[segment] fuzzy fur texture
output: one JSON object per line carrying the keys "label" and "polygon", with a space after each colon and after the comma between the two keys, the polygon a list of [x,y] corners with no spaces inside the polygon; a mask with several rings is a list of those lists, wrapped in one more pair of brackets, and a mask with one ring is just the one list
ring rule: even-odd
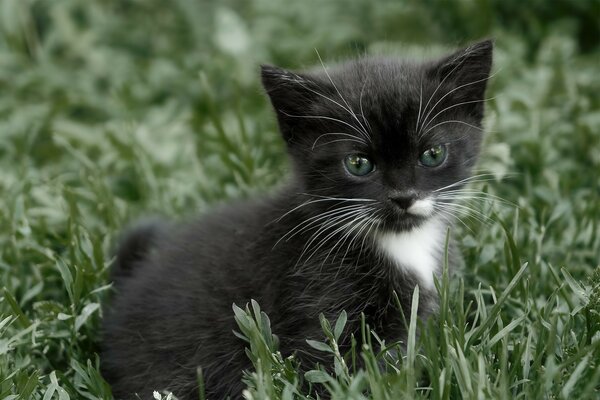
{"label": "fuzzy fur texture", "polygon": [[[420,285],[419,314],[424,317],[437,307],[432,275],[440,273],[446,229],[452,220],[442,207],[441,192],[464,185],[478,156],[482,135],[483,100],[492,60],[492,42],[483,41],[439,60],[421,63],[406,60],[365,58],[332,68],[296,73],[269,66],[262,67],[262,81],[274,108],[294,168],[290,182],[269,197],[226,205],[191,223],[169,226],[155,223],[143,225],[127,234],[117,255],[115,295],[104,324],[102,367],[117,399],[148,398],[154,390],[170,390],[182,400],[197,398],[196,367],[203,367],[208,398],[240,398],[242,370],[252,367],[244,352],[245,343],[234,336],[233,302],[242,306],[254,298],[269,315],[283,355],[295,352],[305,369],[317,362],[331,363],[326,354],[312,350],[305,339],[323,340],[318,318],[320,313],[333,320],[345,309],[349,316],[347,332],[358,336],[360,316],[363,312],[370,326],[388,341],[404,337],[401,313],[409,315],[414,287]],[[345,156],[358,153],[372,160],[376,168],[367,176],[352,176],[343,165]],[[419,163],[419,154],[441,143],[447,146],[448,158],[437,168],[426,167]],[[398,293],[402,310],[397,309],[392,292]]]}

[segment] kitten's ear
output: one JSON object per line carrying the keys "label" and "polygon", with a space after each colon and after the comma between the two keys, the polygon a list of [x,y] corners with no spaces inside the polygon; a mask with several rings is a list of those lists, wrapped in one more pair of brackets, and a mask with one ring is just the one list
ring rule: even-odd
{"label": "kitten's ear", "polygon": [[430,68],[429,73],[438,79],[437,80],[454,86],[453,98],[459,101],[472,101],[483,100],[492,64],[493,54],[493,40],[485,40],[474,44],[445,57],[438,61]]}
{"label": "kitten's ear", "polygon": [[303,118],[298,117],[306,115],[308,111],[322,89],[320,83],[317,83],[314,78],[304,74],[295,73],[278,67],[266,65],[261,65],[261,75],[263,87],[266,91],[275,110],[282,129],[302,123]]}

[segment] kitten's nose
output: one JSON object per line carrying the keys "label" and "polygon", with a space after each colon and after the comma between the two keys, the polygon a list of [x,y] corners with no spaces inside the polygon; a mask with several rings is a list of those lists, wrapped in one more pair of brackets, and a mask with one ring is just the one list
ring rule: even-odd
{"label": "kitten's nose", "polygon": [[401,209],[406,210],[416,201],[416,194],[413,192],[400,192],[389,196],[390,200]]}

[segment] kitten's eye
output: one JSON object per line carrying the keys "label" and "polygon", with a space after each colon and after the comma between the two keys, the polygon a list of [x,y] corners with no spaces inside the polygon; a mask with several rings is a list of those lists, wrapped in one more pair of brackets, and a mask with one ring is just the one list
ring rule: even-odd
{"label": "kitten's eye", "polygon": [[371,160],[364,156],[356,154],[352,154],[345,157],[344,162],[346,168],[352,175],[359,176],[364,176],[368,174],[374,170],[374,165]]}
{"label": "kitten's eye", "polygon": [[420,163],[427,167],[436,167],[442,164],[445,160],[447,156],[447,150],[446,145],[436,145],[422,153],[419,158]]}

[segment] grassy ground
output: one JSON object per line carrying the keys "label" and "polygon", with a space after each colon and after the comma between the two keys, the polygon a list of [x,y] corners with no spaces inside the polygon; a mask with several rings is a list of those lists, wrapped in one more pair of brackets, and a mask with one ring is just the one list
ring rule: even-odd
{"label": "grassy ground", "polygon": [[[256,371],[248,375],[248,398],[306,398],[300,380],[326,385],[334,398],[396,399],[401,396],[439,398],[598,398],[600,389],[600,82],[598,78],[598,0],[533,2],[480,0],[475,8],[466,1],[336,2],[252,2],[148,1],[2,0],[0,12],[0,399],[110,399],[110,390],[99,375],[98,334],[103,302],[109,293],[110,246],[122,226],[139,215],[159,213],[175,217],[198,214],[219,200],[247,196],[275,185],[285,173],[286,162],[271,113],[258,85],[257,64],[266,61],[291,68],[316,64],[316,47],[327,63],[365,53],[432,55],[459,43],[490,35],[497,37],[497,57],[488,106],[488,135],[481,167],[495,175],[483,189],[516,205],[483,207],[493,222],[484,224],[474,219],[456,232],[467,261],[463,273],[441,282],[441,314],[418,339],[410,334],[407,353],[400,359],[366,330],[344,362],[335,345],[344,323],[324,322],[324,344],[313,344],[333,354],[334,377],[316,368],[304,377],[296,373],[293,360],[281,360],[264,318],[256,309],[236,310],[241,332],[249,338]],[[353,360],[364,357],[367,370],[354,370]],[[411,333],[417,321],[410,320]]]}

